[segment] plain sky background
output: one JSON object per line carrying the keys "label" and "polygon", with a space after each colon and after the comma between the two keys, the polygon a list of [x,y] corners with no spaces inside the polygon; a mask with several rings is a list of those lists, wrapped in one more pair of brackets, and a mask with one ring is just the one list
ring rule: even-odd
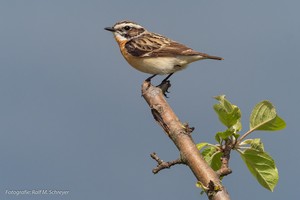
{"label": "plain sky background", "polygon": [[[230,165],[234,173],[222,180],[232,198],[247,200],[258,199],[279,200],[293,197],[298,190],[299,168],[299,103],[300,7],[300,0],[254,0],[250,1],[228,0],[167,1],[155,0],[149,1],[79,0],[0,0],[0,184],[0,199],[39,199],[64,200],[99,199],[103,200],[126,199],[141,199],[145,200],[160,199],[208,199],[195,186],[196,180],[187,167],[177,166],[153,176],[151,170],[156,164],[148,155],[155,150],[164,161],[178,158],[178,151],[154,120],[140,92],[142,81],[149,76],[136,71],[128,65],[121,55],[112,34],[102,29],[124,19],[136,21],[151,31],[162,34],[202,52],[223,57],[224,61],[207,60],[194,63],[186,70],[176,74],[171,79],[172,85],[169,102],[181,120],[196,128],[193,137],[196,142],[214,142],[214,133],[225,129],[219,122],[212,108],[216,101],[211,97],[225,93],[229,100],[241,108],[243,116],[243,132],[247,131],[249,115],[255,104],[265,99],[274,103],[280,116],[287,122],[287,128],[278,132],[254,132],[249,138],[262,137],[267,152],[275,159],[281,177],[274,192],[270,192],[260,186],[252,176],[238,155],[233,151]],[[46,195],[13,196],[5,194],[5,190],[69,190],[68,196]],[[154,78],[154,83],[159,83],[164,77]]]}

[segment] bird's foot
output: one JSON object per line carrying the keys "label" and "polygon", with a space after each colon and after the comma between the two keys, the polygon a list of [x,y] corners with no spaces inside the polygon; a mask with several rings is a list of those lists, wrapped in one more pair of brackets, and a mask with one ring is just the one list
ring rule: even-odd
{"label": "bird's foot", "polygon": [[162,91],[162,92],[166,98],[168,98],[167,93],[171,93],[167,90],[171,87],[171,84],[169,80],[163,80],[160,84],[155,87],[159,87]]}

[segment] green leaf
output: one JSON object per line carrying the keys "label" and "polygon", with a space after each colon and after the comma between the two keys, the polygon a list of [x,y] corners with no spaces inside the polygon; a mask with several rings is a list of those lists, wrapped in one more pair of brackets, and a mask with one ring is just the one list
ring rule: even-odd
{"label": "green leaf", "polygon": [[248,145],[246,144],[250,145],[251,148],[255,150],[264,152],[264,147],[263,143],[262,143],[260,138],[257,138],[253,139],[247,139],[240,143],[240,145]]}
{"label": "green leaf", "polygon": [[206,161],[212,168],[213,169],[216,171],[219,169],[220,169],[221,165],[221,160],[222,152],[221,152],[215,147],[210,147],[205,149],[204,149],[202,153],[203,157]]}
{"label": "green leaf", "polygon": [[220,144],[221,144],[221,138],[218,134],[218,132],[215,136],[215,140]]}
{"label": "green leaf", "polygon": [[235,133],[232,135],[236,138],[234,139],[238,139],[240,136],[240,134]]}
{"label": "green leaf", "polygon": [[199,143],[195,146],[197,147],[199,151],[203,148],[207,146],[212,145],[210,144],[205,142],[203,143]]}
{"label": "green leaf", "polygon": [[271,191],[273,191],[277,183],[279,178],[278,171],[276,167],[275,163],[271,156],[266,153],[267,152],[258,151],[254,149],[248,149],[244,151],[239,151],[241,156],[241,157],[247,166],[252,175],[253,175],[262,186]]}
{"label": "green leaf", "polygon": [[203,189],[202,190],[200,193],[202,196],[205,192],[205,190],[206,192],[208,188],[203,185],[199,180],[196,184],[196,187]]}
{"label": "green leaf", "polygon": [[215,99],[219,101],[219,104],[215,104],[213,107],[219,118],[219,119],[226,127],[231,128],[235,130],[235,132],[240,131],[242,127],[241,126],[240,120],[241,118],[241,112],[239,108],[235,105],[231,104],[225,97],[225,95],[219,95],[221,96],[216,96]]}
{"label": "green leaf", "polygon": [[215,135],[217,136],[224,140],[226,140],[226,139],[234,134],[233,131],[229,130],[227,130],[223,132],[219,132]]}
{"label": "green leaf", "polygon": [[235,123],[232,127],[233,130],[235,130],[235,133],[241,131],[242,129],[242,125],[240,121],[240,119],[239,119],[236,124]]}
{"label": "green leaf", "polygon": [[221,144],[222,140],[226,140],[224,141],[228,140],[229,137],[235,134],[233,131],[234,130],[227,129],[226,131],[222,132],[220,132],[216,133],[215,138],[218,143]]}
{"label": "green leaf", "polygon": [[280,130],[286,127],[286,122],[277,115],[275,107],[273,106],[271,102],[265,100],[257,104],[254,108],[251,114],[250,119],[250,129],[251,131],[258,130],[273,131]]}
{"label": "green leaf", "polygon": [[210,147],[209,147],[205,149],[201,152],[202,155],[205,160],[208,161],[213,154],[217,151],[217,148],[212,146]]}
{"label": "green leaf", "polygon": [[219,151],[215,152],[212,156],[210,161],[210,165],[214,171],[216,171],[220,169],[222,164],[221,161],[221,156],[223,155],[222,152]]}

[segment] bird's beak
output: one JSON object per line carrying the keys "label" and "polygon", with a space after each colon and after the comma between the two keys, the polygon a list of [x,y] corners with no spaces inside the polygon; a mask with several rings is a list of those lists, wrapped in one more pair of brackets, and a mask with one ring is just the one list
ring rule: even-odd
{"label": "bird's beak", "polygon": [[104,28],[104,29],[111,32],[115,32],[116,30],[112,27],[108,27]]}

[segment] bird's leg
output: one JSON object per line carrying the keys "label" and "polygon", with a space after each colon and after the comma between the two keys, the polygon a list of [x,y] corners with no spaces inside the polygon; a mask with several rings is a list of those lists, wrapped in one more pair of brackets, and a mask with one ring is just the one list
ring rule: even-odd
{"label": "bird's leg", "polygon": [[153,78],[158,74],[155,74],[149,77],[144,81],[149,82],[150,82],[152,78]]}
{"label": "bird's leg", "polygon": [[175,73],[171,73],[164,79],[163,80],[161,84],[168,81],[168,79]]}

